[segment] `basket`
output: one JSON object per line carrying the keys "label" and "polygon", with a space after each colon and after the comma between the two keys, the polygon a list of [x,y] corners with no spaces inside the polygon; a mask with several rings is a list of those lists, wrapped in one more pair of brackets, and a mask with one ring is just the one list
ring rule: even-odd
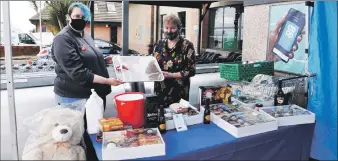
{"label": "basket", "polygon": [[250,81],[258,74],[273,75],[274,73],[274,63],[271,61],[260,61],[262,62],[257,62],[248,64],[244,64],[241,62],[226,63],[220,64],[220,77],[229,80],[240,81],[244,80],[246,81]]}

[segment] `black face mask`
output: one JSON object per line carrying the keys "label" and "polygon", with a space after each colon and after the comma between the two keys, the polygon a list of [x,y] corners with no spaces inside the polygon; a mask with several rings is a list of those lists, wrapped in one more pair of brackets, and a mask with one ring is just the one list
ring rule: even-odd
{"label": "black face mask", "polygon": [[71,25],[73,29],[80,31],[84,30],[84,29],[86,25],[86,21],[83,19],[71,19],[71,21],[70,25]]}
{"label": "black face mask", "polygon": [[177,38],[178,34],[178,31],[174,32],[166,32],[164,33],[166,38],[170,40],[175,40],[173,39]]}

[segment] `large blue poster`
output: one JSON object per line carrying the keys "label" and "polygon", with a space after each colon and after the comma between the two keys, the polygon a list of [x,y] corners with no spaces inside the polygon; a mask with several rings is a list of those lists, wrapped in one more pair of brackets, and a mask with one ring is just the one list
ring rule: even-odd
{"label": "large blue poster", "polygon": [[307,60],[305,52],[306,44],[306,40],[304,40],[304,36],[307,32],[306,30],[307,26],[305,24],[307,17],[307,7],[303,1],[303,3],[274,5],[270,6],[269,28],[268,43],[267,59],[275,61],[275,70],[298,74],[305,74],[305,67]]}

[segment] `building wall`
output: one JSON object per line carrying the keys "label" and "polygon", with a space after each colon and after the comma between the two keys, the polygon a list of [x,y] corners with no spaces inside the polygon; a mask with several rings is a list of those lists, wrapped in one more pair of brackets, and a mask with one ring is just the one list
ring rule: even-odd
{"label": "building wall", "polygon": [[153,6],[149,5],[147,5],[129,4],[129,49],[132,49],[137,51],[141,54],[146,54],[147,52],[147,45],[151,42],[152,36],[151,38],[152,34],[151,26],[153,14]]}
{"label": "building wall", "polygon": [[[51,33],[56,34],[56,28],[50,25],[46,25],[42,24],[42,27],[46,27],[46,32],[53,32]],[[37,32],[41,32],[40,28],[40,24],[39,23],[35,23],[36,29],[35,31]]]}
{"label": "building wall", "polygon": [[[94,24],[94,33],[95,39],[100,39],[104,40],[109,41],[111,40],[110,35],[110,27],[106,26],[106,24]],[[117,37],[117,44],[119,45],[121,44],[122,34],[121,26],[118,26]],[[49,32],[54,32],[52,33],[56,34],[56,30],[55,27],[48,25],[47,24],[46,31]],[[86,24],[88,25],[85,28],[85,33],[86,31],[89,35],[90,33],[90,24]],[[36,32],[40,32],[40,28],[39,24],[35,24],[36,26]],[[46,25],[41,25],[44,26]]]}
{"label": "building wall", "polygon": [[242,59],[243,61],[250,60],[265,60],[266,58],[267,45],[267,41],[269,22],[269,6],[267,5],[260,5],[256,6],[252,6],[246,7],[244,8],[243,35],[243,42]]}
{"label": "building wall", "polygon": [[[105,24],[94,24],[94,38],[96,39],[100,39],[104,40],[109,41],[111,40],[110,35],[111,35],[110,31],[110,27]],[[84,30],[86,30],[84,31],[90,34],[90,24],[87,24]]]}

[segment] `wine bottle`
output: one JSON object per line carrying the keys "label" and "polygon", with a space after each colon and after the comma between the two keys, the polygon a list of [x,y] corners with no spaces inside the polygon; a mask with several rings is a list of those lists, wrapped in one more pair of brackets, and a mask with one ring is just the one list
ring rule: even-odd
{"label": "wine bottle", "polygon": [[209,97],[206,101],[204,113],[203,122],[205,124],[210,124],[210,100]]}
{"label": "wine bottle", "polygon": [[166,122],[164,114],[164,106],[162,105],[160,105],[158,109],[158,128],[161,134],[167,133],[166,132]]}
{"label": "wine bottle", "polygon": [[282,83],[283,82],[279,81],[278,90],[275,96],[274,97],[274,106],[281,106],[286,104],[285,97],[285,95],[282,89]]}

